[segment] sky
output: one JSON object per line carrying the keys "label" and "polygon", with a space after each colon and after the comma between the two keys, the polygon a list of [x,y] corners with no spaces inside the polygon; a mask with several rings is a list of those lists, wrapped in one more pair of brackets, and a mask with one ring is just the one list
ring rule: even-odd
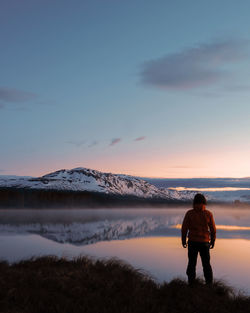
{"label": "sky", "polygon": [[197,0],[156,0],[152,1],[138,0],[0,0],[0,151],[0,174],[38,176],[64,168],[84,167],[112,173],[121,173],[145,177],[179,178],[204,177],[250,177],[250,56],[249,19],[250,1],[214,0],[209,1]]}

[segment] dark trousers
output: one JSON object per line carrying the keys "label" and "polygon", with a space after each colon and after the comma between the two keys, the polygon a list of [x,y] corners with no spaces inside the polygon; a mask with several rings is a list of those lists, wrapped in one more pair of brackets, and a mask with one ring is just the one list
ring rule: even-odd
{"label": "dark trousers", "polygon": [[206,283],[208,284],[213,282],[213,275],[212,268],[210,264],[210,244],[206,242],[202,242],[188,241],[188,264],[186,272],[188,279],[189,284],[193,283],[196,277],[196,268],[198,252],[199,252],[201,258],[203,269],[203,271]]}

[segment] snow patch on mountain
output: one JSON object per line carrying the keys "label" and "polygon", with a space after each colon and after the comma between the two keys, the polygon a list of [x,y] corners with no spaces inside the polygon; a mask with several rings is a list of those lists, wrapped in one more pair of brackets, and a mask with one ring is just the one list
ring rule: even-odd
{"label": "snow patch on mountain", "polygon": [[146,198],[159,198],[175,200],[183,200],[192,199],[195,193],[191,191],[184,191],[180,192],[175,190],[171,190],[166,188],[159,188],[146,181],[130,175],[106,173],[88,168],[78,167],[79,168],[67,169],[62,169],[39,177],[15,176],[0,176],[0,187],[30,188],[31,189],[50,189],[59,190],[82,191],[102,192],[107,194],[126,195],[131,195]]}

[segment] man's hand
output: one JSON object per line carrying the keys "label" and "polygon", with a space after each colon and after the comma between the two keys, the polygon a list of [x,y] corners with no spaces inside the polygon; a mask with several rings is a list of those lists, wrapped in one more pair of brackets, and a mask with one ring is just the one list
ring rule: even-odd
{"label": "man's hand", "polygon": [[183,248],[187,248],[187,243],[184,241],[182,241],[182,244]]}
{"label": "man's hand", "polygon": [[212,240],[210,242],[210,249],[213,249],[214,247],[215,242],[216,241]]}

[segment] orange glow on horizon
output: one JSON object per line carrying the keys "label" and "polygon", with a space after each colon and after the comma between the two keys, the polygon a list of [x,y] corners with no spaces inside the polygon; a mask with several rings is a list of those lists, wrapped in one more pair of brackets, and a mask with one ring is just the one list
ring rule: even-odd
{"label": "orange glow on horizon", "polygon": [[152,151],[137,151],[129,152],[124,150],[116,151],[116,147],[103,149],[94,155],[90,155],[88,151],[83,151],[73,154],[59,154],[52,157],[48,155],[43,157],[43,159],[25,160],[25,163],[13,164],[10,170],[7,169],[1,174],[6,175],[21,175],[40,176],[62,169],[70,169],[78,167],[83,167],[105,172],[117,174],[125,174],[135,176],[151,178],[232,178],[241,178],[250,176],[250,168],[249,159],[250,151],[244,150],[221,149],[216,151],[200,149],[202,151],[178,151],[178,153],[154,148]]}
{"label": "orange glow on horizon", "polygon": [[250,190],[250,188],[242,187],[226,187],[208,188],[200,188],[178,187],[169,187],[168,189],[172,190],[183,191],[187,190],[190,191],[231,191],[246,190]]}
{"label": "orange glow on horizon", "polygon": [[[250,227],[246,226],[229,225],[216,225],[216,229],[219,230],[219,229],[222,230],[228,231],[245,230],[250,230]],[[169,228],[180,229],[181,229],[182,224],[177,224],[172,226]]]}

